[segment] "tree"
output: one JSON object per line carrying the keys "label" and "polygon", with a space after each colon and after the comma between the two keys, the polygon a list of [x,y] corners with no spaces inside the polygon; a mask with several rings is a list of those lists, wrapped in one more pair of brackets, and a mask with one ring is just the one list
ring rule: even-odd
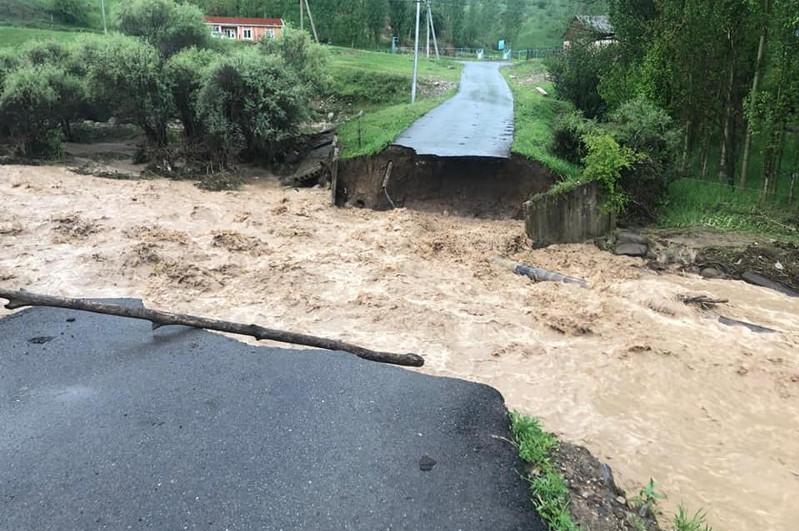
{"label": "tree", "polygon": [[61,154],[61,128],[65,120],[69,120],[77,111],[84,94],[84,88],[79,80],[53,65],[26,65],[15,70],[7,76],[0,99],[0,114],[13,135],[22,139],[24,154],[30,157],[59,158]]}
{"label": "tree", "polygon": [[197,114],[197,107],[198,95],[213,64],[222,57],[215,51],[188,48],[177,53],[168,60],[164,69],[165,79],[170,89],[177,113],[183,126],[185,137],[191,141],[196,141],[203,134],[201,122]]}
{"label": "tree", "polygon": [[268,160],[273,160],[281,143],[296,136],[302,123],[309,117],[309,102],[307,89],[292,70],[278,57],[247,49],[239,51],[216,62],[208,74],[198,97],[198,115],[201,119],[206,133],[206,142],[213,159],[224,166],[230,166],[239,154],[249,158],[264,157]]}
{"label": "tree", "polygon": [[562,54],[549,60],[548,67],[555,86],[555,90],[559,96],[572,102],[589,118],[600,116],[607,110],[607,104],[598,91],[602,74],[612,62],[617,50],[614,46],[598,47],[588,42],[574,42],[570,48]]}
{"label": "tree", "polygon": [[163,147],[167,145],[167,124],[173,113],[174,109],[172,97],[162,69],[162,61],[156,48],[141,40],[120,35],[114,35],[103,39],[100,46],[91,50],[92,63],[88,65],[87,79],[90,95],[102,105],[107,105],[115,117],[123,122],[132,123],[142,128],[148,140],[156,147]]}
{"label": "tree", "polygon": [[328,86],[330,81],[327,69],[327,57],[326,50],[320,45],[313,42],[308,32],[286,27],[279,38],[260,40],[260,48],[264,53],[280,57],[285,63],[309,89],[315,93],[322,93]]}
{"label": "tree", "polygon": [[88,16],[89,10],[85,0],[52,0],[50,11],[56,19],[66,24],[80,26],[87,26],[89,21]]}
{"label": "tree", "polygon": [[178,4],[171,0],[130,0],[119,4],[114,16],[116,26],[122,33],[143,38],[158,49],[162,56],[167,57],[181,50],[192,46],[200,48],[207,47],[210,41],[209,31],[205,24],[202,11],[192,4]]}

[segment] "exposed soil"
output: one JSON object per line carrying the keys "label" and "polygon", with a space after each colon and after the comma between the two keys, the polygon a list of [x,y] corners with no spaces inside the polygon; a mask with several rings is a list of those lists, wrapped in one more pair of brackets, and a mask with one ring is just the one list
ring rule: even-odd
{"label": "exposed soil", "polygon": [[334,188],[335,204],[385,210],[394,207],[402,207],[451,213],[464,216],[522,218],[523,203],[535,194],[548,190],[556,180],[553,174],[536,162],[514,155],[511,159],[419,156],[411,149],[398,146],[392,146],[379,154],[340,161]]}
{"label": "exposed soil", "polygon": [[571,512],[574,520],[581,529],[593,531],[657,531],[661,529],[650,509],[642,505],[637,507],[634,499],[629,499],[624,491],[617,486],[611,468],[598,461],[586,448],[561,441],[553,457],[554,464],[564,476],[569,487],[571,503]]}
{"label": "exposed soil", "polygon": [[[510,408],[541,418],[545,427],[564,440],[587,447],[598,459],[611,465],[619,486],[633,494],[652,478],[667,496],[661,507],[669,515],[682,501],[691,512],[703,506],[716,530],[795,529],[799,511],[794,499],[799,479],[799,300],[739,281],[706,279],[694,274],[651,271],[644,259],[615,256],[590,245],[562,245],[533,251],[518,220],[463,217],[403,208],[385,212],[330,206],[330,191],[320,188],[287,189],[275,179],[261,178],[236,191],[206,192],[187,182],[163,180],[129,181],[82,176],[54,166],[4,166],[0,168],[0,279],[4,286],[60,295],[91,297],[139,297],[150,307],[246,322],[339,338],[376,349],[418,352],[426,357],[425,373],[460,377],[492,385],[502,392]],[[588,280],[589,288],[531,281],[491,264],[495,254]],[[729,300],[712,311],[683,303],[680,298],[691,294]],[[717,322],[720,315],[772,328],[777,334],[761,334]],[[585,487],[588,501],[607,494]],[[608,515],[618,508],[610,502]]]}

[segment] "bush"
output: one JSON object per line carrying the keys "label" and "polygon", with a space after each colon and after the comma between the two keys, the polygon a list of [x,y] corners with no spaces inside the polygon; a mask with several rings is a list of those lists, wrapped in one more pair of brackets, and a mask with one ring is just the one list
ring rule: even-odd
{"label": "bush", "polygon": [[242,154],[250,158],[263,156],[272,161],[281,142],[298,135],[300,124],[308,118],[308,90],[279,57],[265,55],[254,50],[242,50],[232,55],[224,58],[214,64],[198,96],[198,113],[206,133],[206,141],[213,158],[224,166],[229,166],[237,155]]}
{"label": "bush", "polygon": [[583,43],[575,42],[567,51],[548,60],[547,65],[555,86],[556,93],[562,98],[570,101],[589,118],[599,117],[606,111],[607,105],[599,93],[599,87],[601,76],[610,66],[613,62],[616,52],[615,46],[596,46],[591,43]]}
{"label": "bush", "polygon": [[34,158],[61,158],[61,131],[62,121],[74,106],[71,102],[82,96],[82,88],[78,80],[57,67],[51,65],[22,66],[7,76],[0,99],[0,115],[8,128],[10,134],[21,139],[23,151],[26,156]]}
{"label": "bush", "polygon": [[347,103],[354,104],[369,104],[373,105],[382,104],[405,103],[408,99],[407,94],[410,83],[409,78],[401,75],[384,73],[368,72],[361,70],[343,70],[335,72],[333,76],[335,89],[332,95]]}
{"label": "bush", "polygon": [[68,45],[52,40],[45,41],[29,41],[23,44],[19,52],[19,58],[24,62],[28,62],[33,65],[39,65],[50,64],[58,66],[62,66],[69,58],[70,52]]}
{"label": "bush", "polygon": [[183,125],[186,138],[195,139],[201,135],[201,126],[197,111],[197,102],[199,93],[213,63],[220,58],[219,54],[211,50],[202,50],[194,48],[190,48],[181,51],[169,59],[165,66],[165,76],[171,91],[177,113]]}
{"label": "bush", "polygon": [[623,211],[629,200],[629,196],[619,184],[623,171],[629,169],[639,160],[639,156],[632,149],[622,146],[610,135],[606,133],[590,133],[584,139],[587,149],[587,153],[584,159],[585,169],[583,175],[585,181],[597,181],[602,185],[607,195],[605,206],[608,210],[617,213]]}
{"label": "bush", "polygon": [[141,127],[149,141],[158,148],[167,145],[167,124],[173,114],[174,108],[171,92],[164,78],[161,60],[156,49],[144,41],[120,35],[114,35],[103,39],[99,46],[90,48],[86,54],[90,59],[87,78],[90,96],[103,106],[107,106],[118,120],[124,123],[131,123]]}
{"label": "bush", "polygon": [[87,26],[89,21],[89,8],[87,4],[84,0],[52,0],[50,11],[56,19],[66,24],[81,26]]}
{"label": "bush", "polygon": [[676,168],[675,162],[678,150],[680,134],[671,117],[662,109],[641,97],[624,104],[608,116],[608,121],[605,127],[619,144],[635,151],[640,156],[630,168],[623,170],[620,184],[631,199],[625,214],[627,222],[652,221],[655,217],[655,210],[667,191],[668,184],[674,176]]}
{"label": "bush", "polygon": [[553,129],[553,135],[552,152],[559,157],[578,165],[583,159],[587,153],[587,147],[584,140],[585,136],[595,129],[596,125],[593,121],[588,120],[578,111],[558,115],[555,121]]}
{"label": "bush", "polygon": [[210,41],[210,33],[204,22],[203,13],[198,7],[187,3],[176,3],[172,0],[128,0],[119,4],[114,16],[115,25],[122,33],[143,38],[158,49],[162,56],[167,57],[185,48],[194,46],[200,48],[207,47]]}
{"label": "bush", "polygon": [[323,47],[313,42],[309,34],[305,31],[285,27],[282,35],[276,39],[265,38],[260,41],[261,50],[267,54],[279,56],[311,90],[319,94],[329,87],[331,81],[327,72],[327,54]]}

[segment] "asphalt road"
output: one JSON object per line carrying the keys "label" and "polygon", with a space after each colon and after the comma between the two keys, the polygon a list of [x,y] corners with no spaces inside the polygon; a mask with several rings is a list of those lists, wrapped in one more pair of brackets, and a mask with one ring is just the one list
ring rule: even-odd
{"label": "asphalt road", "polygon": [[343,353],[256,347],[207,332],[171,326],[153,332],[147,322],[54,309],[28,309],[0,320],[0,530],[143,529],[448,529],[545,529],[531,507],[527,485],[517,472],[521,467],[513,447],[498,437],[510,437],[501,394],[490,387],[367,362]]}
{"label": "asphalt road", "polygon": [[469,62],[465,64],[457,94],[418,120],[395,141],[396,145],[412,148],[420,155],[433,155],[443,157],[476,157],[509,158],[513,139],[514,115],[512,94],[499,69],[503,63],[489,62]]}

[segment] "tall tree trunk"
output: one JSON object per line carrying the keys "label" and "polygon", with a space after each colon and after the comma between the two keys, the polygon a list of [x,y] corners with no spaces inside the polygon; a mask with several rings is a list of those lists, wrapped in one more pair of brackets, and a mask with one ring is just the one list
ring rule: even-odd
{"label": "tall tree trunk", "polygon": [[718,175],[719,179],[722,183],[728,183],[731,179],[729,172],[729,167],[728,160],[732,137],[731,133],[733,106],[733,99],[736,70],[736,63],[735,44],[732,35],[732,30],[728,30],[728,37],[731,51],[730,60],[729,75],[726,94],[726,102],[724,114],[722,139],[720,155]]}
{"label": "tall tree trunk", "polygon": [[758,46],[758,51],[749,103],[750,110],[744,144],[740,178],[740,185],[743,189],[746,186],[749,167],[753,131],[753,127],[752,123],[755,110],[756,100],[758,95],[763,61],[767,44],[770,4],[770,0],[763,0],[763,25]]}

